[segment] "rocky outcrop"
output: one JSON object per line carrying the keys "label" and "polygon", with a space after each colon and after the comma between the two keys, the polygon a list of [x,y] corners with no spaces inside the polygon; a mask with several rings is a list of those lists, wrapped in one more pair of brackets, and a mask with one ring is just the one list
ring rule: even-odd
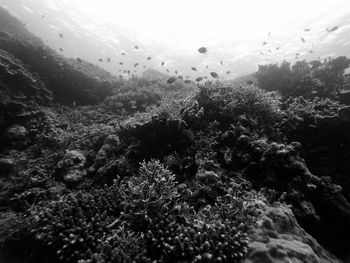
{"label": "rocky outcrop", "polygon": [[6,51],[22,61],[26,65],[30,67],[31,71],[39,74],[41,80],[52,93],[55,101],[64,104],[76,103],[84,105],[97,103],[103,100],[107,95],[111,93],[112,84],[111,83],[114,79],[112,75],[97,67],[89,64],[83,61],[80,63],[74,63],[70,60],[64,58],[48,47],[38,38],[34,36],[15,18],[4,9],[0,7],[0,48]]}
{"label": "rocky outcrop", "polygon": [[256,206],[261,212],[261,214],[256,225],[250,228],[250,237],[252,242],[250,244],[247,257],[242,261],[245,263],[262,262],[266,263],[283,262],[287,263],[292,262],[305,262],[309,263],[330,262],[335,263],[340,261],[319,245],[317,241],[304,231],[297,222],[292,212],[285,204],[277,203],[270,207],[260,200],[256,202]]}

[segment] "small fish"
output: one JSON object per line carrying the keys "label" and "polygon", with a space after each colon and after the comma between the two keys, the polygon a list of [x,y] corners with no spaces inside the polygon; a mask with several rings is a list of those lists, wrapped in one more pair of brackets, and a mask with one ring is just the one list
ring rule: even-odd
{"label": "small fish", "polygon": [[132,71],[128,70],[127,73],[130,74],[130,72]]}
{"label": "small fish", "polygon": [[82,58],[81,60],[79,57],[75,59],[80,63],[82,62]]}
{"label": "small fish", "polygon": [[262,55],[264,55],[264,53],[262,52],[259,53]]}
{"label": "small fish", "polygon": [[145,64],[143,67],[144,68],[146,68]]}
{"label": "small fish", "polygon": [[224,62],[220,61],[220,64],[223,65],[223,63]]}
{"label": "small fish", "polygon": [[45,17],[45,15],[42,15],[43,20]]}
{"label": "small fish", "polygon": [[58,49],[62,52],[63,52],[63,49],[61,48]]}
{"label": "small fish", "polygon": [[218,78],[219,77],[217,73],[215,72],[210,72],[210,75],[214,78]]}
{"label": "small fish", "polygon": [[333,32],[337,30],[338,28],[339,30],[339,26],[335,26],[330,29],[327,28],[327,32]]}
{"label": "small fish", "polygon": [[264,41],[262,44],[265,45],[268,43]]}
{"label": "small fish", "polygon": [[310,50],[309,53],[313,53],[313,50]]}
{"label": "small fish", "polygon": [[207,64],[206,68],[208,69],[209,67]]}
{"label": "small fish", "polygon": [[62,38],[63,38],[63,34],[61,33],[59,33],[59,37]]}
{"label": "small fish", "polygon": [[134,67],[136,67],[140,64],[138,63],[136,63],[135,62]]}
{"label": "small fish", "polygon": [[167,81],[168,84],[171,84],[173,83],[178,79],[174,77],[170,77]]}
{"label": "small fish", "polygon": [[228,71],[227,70],[226,74],[230,74],[232,72]]}
{"label": "small fish", "polygon": [[151,60],[151,57],[148,57],[147,60]]}
{"label": "small fish", "polygon": [[179,79],[183,80],[183,76],[179,75],[181,76],[178,76],[178,80]]}
{"label": "small fish", "polygon": [[294,54],[297,56],[298,56],[301,54],[299,53]]}
{"label": "small fish", "polygon": [[138,49],[139,47],[137,45],[133,48]]}
{"label": "small fish", "polygon": [[195,137],[193,133],[194,132],[192,132],[189,130],[183,130],[183,134],[191,141],[193,141]]}
{"label": "small fish", "polygon": [[186,79],[190,78],[188,77],[190,76],[186,76]]}
{"label": "small fish", "polygon": [[123,65],[123,62],[120,62],[119,65]]}
{"label": "small fish", "polygon": [[176,69],[175,72],[176,76],[178,73],[178,71]]}
{"label": "small fish", "polygon": [[123,76],[121,75],[119,75],[119,78],[123,78]]}
{"label": "small fish", "polygon": [[202,54],[205,54],[207,52],[207,48],[206,47],[202,47],[198,49],[198,52]]}
{"label": "small fish", "polygon": [[120,54],[124,56],[124,55],[127,53],[123,52]]}
{"label": "small fish", "polygon": [[271,53],[273,51],[269,50],[267,51]]}
{"label": "small fish", "polygon": [[165,63],[163,62],[165,61],[161,62],[161,66],[164,66]]}
{"label": "small fish", "polygon": [[301,40],[304,44],[306,41],[302,36]]}
{"label": "small fish", "polygon": [[270,33],[269,31],[268,36],[271,36],[271,32]]}
{"label": "small fish", "polygon": [[185,80],[184,83],[189,84],[193,81],[190,80]]}
{"label": "small fish", "polygon": [[278,47],[274,50],[279,50],[281,48],[279,47]]}
{"label": "small fish", "polygon": [[197,68],[193,67],[190,68],[194,71],[197,71]]}
{"label": "small fish", "polygon": [[203,80],[203,77],[199,77],[194,80],[198,82],[199,82]]}
{"label": "small fish", "polygon": [[167,72],[170,72],[169,69],[166,69]]}
{"label": "small fish", "polygon": [[100,58],[99,61],[102,62],[104,60]]}
{"label": "small fish", "polygon": [[303,30],[306,32],[308,32],[312,30],[308,28],[307,28]]}
{"label": "small fish", "polygon": [[204,76],[204,79],[208,79],[208,77],[206,76]]}
{"label": "small fish", "polygon": [[124,69],[123,73],[127,73],[126,69],[125,71]]}
{"label": "small fish", "polygon": [[109,64],[111,61],[111,60],[108,56],[107,61]]}

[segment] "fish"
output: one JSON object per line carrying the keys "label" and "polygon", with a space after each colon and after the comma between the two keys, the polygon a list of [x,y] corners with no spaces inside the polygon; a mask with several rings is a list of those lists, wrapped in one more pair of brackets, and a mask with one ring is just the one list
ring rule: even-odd
{"label": "fish", "polygon": [[168,84],[171,84],[173,83],[178,79],[174,77],[170,77],[167,81]]}
{"label": "fish", "polygon": [[271,32],[270,33],[269,31],[268,36],[271,36]]}
{"label": "fish", "polygon": [[208,77],[206,76],[204,76],[204,79],[208,79]]}
{"label": "fish", "polygon": [[189,84],[193,81],[190,80],[185,80],[184,83]]}
{"label": "fish", "polygon": [[313,53],[313,50],[310,50],[309,53]]}
{"label": "fish", "polygon": [[183,76],[179,75],[181,76],[178,76],[178,80],[179,79],[183,80]]}
{"label": "fish", "polygon": [[169,72],[169,69],[166,69],[167,72]]}
{"label": "fish", "polygon": [[223,65],[223,63],[224,62],[220,61],[220,64]]}
{"label": "fish", "polygon": [[330,29],[327,28],[327,32],[333,32],[337,30],[338,28],[339,30],[339,26],[335,26]]}
{"label": "fish", "polygon": [[214,78],[218,78],[219,77],[217,73],[215,72],[210,72],[210,75]]}
{"label": "fish", "polygon": [[163,62],[165,61],[161,62],[161,66],[164,66],[165,63]]}
{"label": "fish", "polygon": [[308,28],[307,28],[303,30],[306,32],[308,32],[312,30]]}
{"label": "fish", "polygon": [[204,54],[208,51],[206,47],[200,47],[198,50],[199,53]]}
{"label": "fish", "polygon": [[193,67],[190,68],[194,71],[197,71],[197,68]]}
{"label": "fish", "polygon": [[301,40],[304,44],[306,41],[302,36]]}
{"label": "fish", "polygon": [[178,74],[178,72],[179,71],[175,70],[175,74]]}
{"label": "fish", "polygon": [[134,48],[137,49],[139,48],[136,44]]}
{"label": "fish", "polygon": [[61,33],[59,33],[59,37],[62,38],[63,38],[63,34]]}
{"label": "fish", "polygon": [[82,58],[81,60],[79,57],[75,59],[80,63],[82,62]]}
{"label": "fish", "polygon": [[262,44],[265,45],[268,43],[264,41]]}
{"label": "fish", "polygon": [[43,20],[45,17],[45,15],[42,15]]}
{"label": "fish", "polygon": [[62,52],[63,52],[63,49],[61,48],[58,49]]}
{"label": "fish", "polygon": [[97,59],[101,62],[104,60],[100,58],[101,59]]}
{"label": "fish", "polygon": [[271,53],[273,51],[269,50],[267,51]]}
{"label": "fish", "polygon": [[301,54],[299,53],[294,54],[297,56],[298,56]]}
{"label": "fish", "polygon": [[199,82],[203,80],[203,77],[199,77],[194,80],[198,82]]}
{"label": "fish", "polygon": [[227,70],[226,74],[230,74],[232,72],[228,71]]}
{"label": "fish", "polygon": [[186,76],[186,79],[190,78],[188,77],[190,76]]}
{"label": "fish", "polygon": [[281,48],[279,47],[278,47],[274,50],[279,50]]}
{"label": "fish", "polygon": [[151,60],[151,57],[147,57],[147,60]]}
{"label": "fish", "polygon": [[124,69],[123,73],[127,73],[126,69],[125,71]]}
{"label": "fish", "polygon": [[209,67],[207,64],[206,68],[208,69]]}
{"label": "fish", "polygon": [[259,53],[262,55],[264,55],[264,53],[262,52]]}
{"label": "fish", "polygon": [[120,62],[119,65],[123,65],[123,62]]}
{"label": "fish", "polygon": [[136,63],[135,62],[134,67],[136,67],[140,64],[138,63]]}
{"label": "fish", "polygon": [[108,56],[107,61],[109,64],[111,61],[111,60]]}
{"label": "fish", "polygon": [[127,53],[123,52],[122,51],[121,55],[125,55]]}
{"label": "fish", "polygon": [[144,68],[146,68],[145,64],[143,67]]}

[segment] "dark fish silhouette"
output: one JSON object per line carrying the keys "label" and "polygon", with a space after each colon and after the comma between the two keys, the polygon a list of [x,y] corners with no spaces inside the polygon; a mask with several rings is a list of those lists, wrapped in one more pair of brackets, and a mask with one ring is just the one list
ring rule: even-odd
{"label": "dark fish silhouette", "polygon": [[303,38],[301,38],[301,41],[304,43],[307,41]]}
{"label": "dark fish silhouette", "polygon": [[123,62],[120,62],[119,65],[123,65]]}
{"label": "dark fish silhouette", "polygon": [[278,47],[274,50],[279,50],[281,48],[279,47]]}
{"label": "dark fish silhouette", "polygon": [[298,56],[301,54],[299,53],[294,54],[297,56]]}
{"label": "dark fish silhouette", "polygon": [[184,83],[189,84],[193,81],[190,80],[185,80]]}
{"label": "dark fish silhouette", "polygon": [[161,62],[161,66],[164,66],[165,63],[163,62]]}
{"label": "dark fish silhouette", "polygon": [[166,69],[167,72],[169,72],[169,69]]}
{"label": "dark fish silhouette", "polygon": [[339,26],[335,26],[330,29],[327,28],[327,32],[333,32],[337,30],[338,28],[339,30]]}
{"label": "dark fish silhouette", "polygon": [[310,50],[309,53],[313,53],[313,50]]}
{"label": "dark fish silhouette", "polygon": [[270,33],[269,31],[268,36],[271,36],[271,32]]}
{"label": "dark fish silhouette", "polygon": [[76,58],[77,62],[81,63],[83,61],[79,58],[80,57]]}
{"label": "dark fish silhouette", "polygon": [[271,53],[273,51],[269,50],[267,51]]}
{"label": "dark fish silhouette", "polygon": [[264,41],[262,44],[265,45],[268,43]]}
{"label": "dark fish silhouette", "polygon": [[58,49],[62,52],[63,52],[63,49],[61,48]]}
{"label": "dark fish silhouette", "polygon": [[107,61],[109,64],[111,61],[111,60],[108,56]]}
{"label": "dark fish silhouette", "polygon": [[121,55],[125,55],[125,52],[122,52]]}
{"label": "dark fish silhouette", "polygon": [[204,79],[208,79],[208,77],[206,76],[204,76]]}
{"label": "dark fish silhouette", "polygon": [[307,28],[303,30],[306,32],[308,32],[312,30],[308,28]]}
{"label": "dark fish silhouette", "polygon": [[178,79],[174,77],[170,77],[167,81],[168,84],[171,84],[173,83]]}
{"label": "dark fish silhouette", "polygon": [[147,60],[151,60],[151,57],[148,57]]}
{"label": "dark fish silhouette", "polygon": [[145,64],[143,67],[144,68],[146,68]]}
{"label": "dark fish silhouette", "polygon": [[219,77],[217,73],[215,72],[210,72],[210,75],[214,78],[218,78]]}
{"label": "dark fish silhouette", "polygon": [[190,76],[186,76],[186,79],[190,78],[188,77]]}
{"label": "dark fish silhouette", "polygon": [[220,64],[223,65],[223,63],[224,62],[220,61]]}
{"label": "dark fish silhouette", "polygon": [[62,38],[63,38],[63,34],[61,33],[59,33],[59,37]]}
{"label": "dark fish silhouette", "polygon": [[45,15],[42,15],[43,20],[45,17]]}
{"label": "dark fish silhouette", "polygon": [[207,64],[206,68],[208,69],[209,67]]}
{"label": "dark fish silhouette", "polygon": [[136,63],[135,62],[134,67],[136,67],[140,64],[138,63]]}
{"label": "dark fish silhouette", "polygon": [[137,45],[133,48],[138,49],[139,47]]}
{"label": "dark fish silhouette", "polygon": [[228,71],[227,70],[226,74],[230,74],[232,72]]}
{"label": "dark fish silhouette", "polygon": [[259,53],[262,55],[264,55],[264,53],[262,52]]}
{"label": "dark fish silhouette", "polygon": [[178,72],[179,71],[175,70],[175,74],[178,74]]}
{"label": "dark fish silhouette", "polygon": [[104,59],[99,59],[100,62],[104,61],[102,60]]}
{"label": "dark fish silhouette", "polygon": [[179,79],[183,80],[183,76],[179,75],[181,76],[178,76],[178,80]]}
{"label": "dark fish silhouette", "polygon": [[198,52],[202,54],[205,54],[207,52],[207,48],[203,47],[202,47],[198,49]]}
{"label": "dark fish silhouette", "polygon": [[203,77],[198,77],[194,80],[198,82],[199,82],[203,80]]}
{"label": "dark fish silhouette", "polygon": [[192,67],[190,68],[194,71],[196,71],[198,70],[194,67]]}

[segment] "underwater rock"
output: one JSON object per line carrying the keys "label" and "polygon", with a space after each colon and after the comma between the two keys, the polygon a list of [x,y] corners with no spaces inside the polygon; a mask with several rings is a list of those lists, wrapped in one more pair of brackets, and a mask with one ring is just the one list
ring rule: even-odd
{"label": "underwater rock", "polygon": [[246,263],[259,262],[270,262],[272,263],[279,262],[342,262],[332,255],[325,249],[318,244],[318,242],[302,229],[297,222],[291,210],[283,204],[277,203],[273,206],[269,206],[260,201],[258,206],[261,211],[257,224],[250,227],[249,236],[252,242],[250,244],[247,256],[242,262]]}
{"label": "underwater rock", "polygon": [[62,160],[57,164],[58,171],[63,180],[66,184],[76,184],[80,182],[87,173],[85,169],[86,159],[84,155],[78,151],[76,150],[70,150],[72,151],[67,151]]}

